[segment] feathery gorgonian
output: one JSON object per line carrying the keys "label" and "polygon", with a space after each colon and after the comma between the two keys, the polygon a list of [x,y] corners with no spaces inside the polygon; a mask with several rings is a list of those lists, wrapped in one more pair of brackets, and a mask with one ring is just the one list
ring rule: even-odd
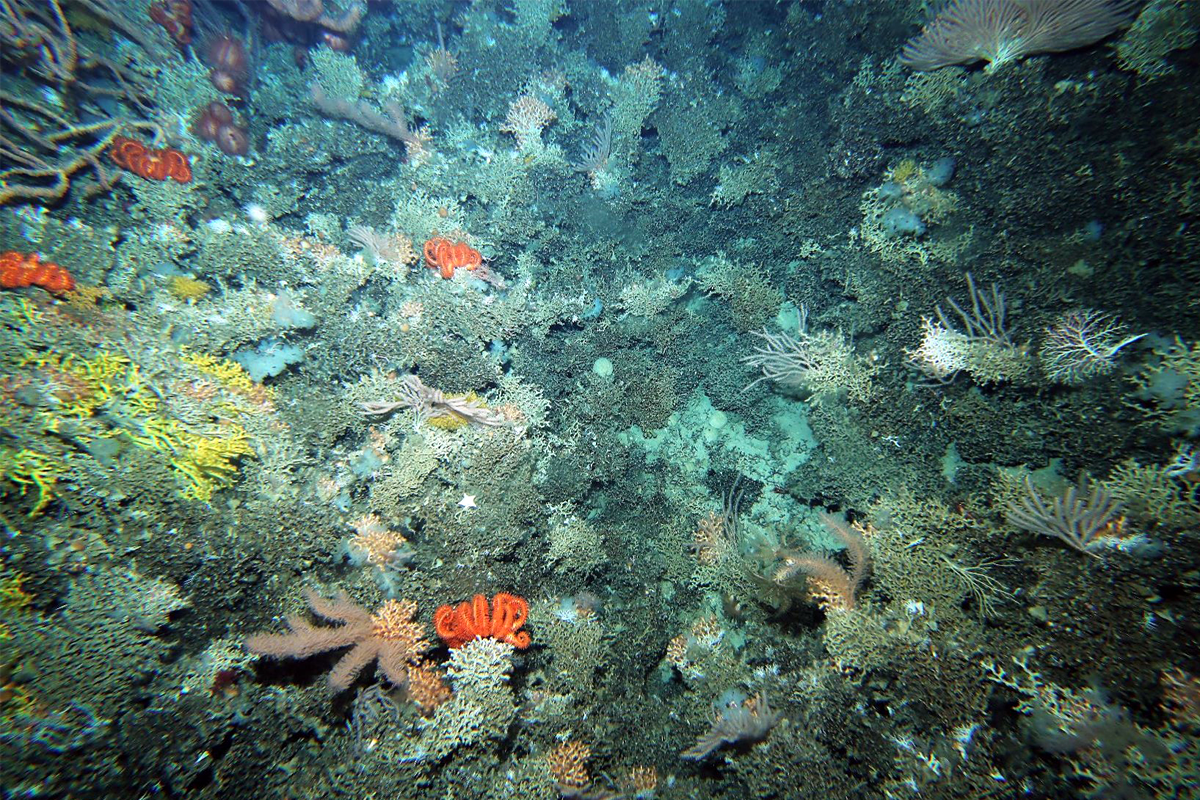
{"label": "feathery gorgonian", "polygon": [[709,730],[700,736],[694,745],[681,753],[681,758],[700,761],[724,745],[762,741],[783,715],[772,710],[766,694],[761,691],[758,695],[746,698],[736,698],[717,708],[713,723]]}
{"label": "feathery gorgonian", "polygon": [[1060,317],[1055,324],[1045,329],[1045,336],[1040,355],[1043,372],[1049,380],[1070,385],[1078,385],[1094,377],[1108,374],[1115,369],[1117,356],[1120,350],[1145,336],[1146,334],[1127,336],[1128,329],[1114,315],[1083,309],[1068,312]]}
{"label": "feathery gorgonian", "polygon": [[335,690],[347,689],[365,666],[377,660],[380,672],[393,684],[404,687],[409,682],[409,669],[421,665],[422,655],[433,645],[425,639],[425,627],[414,619],[417,604],[408,600],[388,600],[373,614],[353,602],[343,592],[330,601],[309,590],[305,590],[304,594],[310,608],[317,616],[344,624],[336,627],[315,626],[299,615],[291,615],[286,619],[290,632],[281,634],[262,633],[248,637],[244,646],[253,653],[274,658],[304,658],[344,647],[351,647],[334,666],[328,677],[329,686]]}
{"label": "feathery gorgonian", "polygon": [[1096,551],[1103,547],[1121,543],[1125,517],[1119,516],[1122,505],[1103,485],[1089,482],[1084,475],[1077,484],[1069,487],[1049,505],[1026,476],[1024,483],[1025,495],[1010,504],[1006,514],[1007,521],[1016,527],[1038,534],[1057,538],[1076,550],[1096,558],[1100,557]]}
{"label": "feathery gorgonian", "polygon": [[931,70],[950,65],[987,61],[988,72],[1032,54],[1066,51],[1094,44],[1133,20],[1138,4],[1137,0],[952,0],[921,32],[904,46],[899,60],[915,70]]}
{"label": "feathery gorgonian", "polygon": [[436,417],[450,417],[483,427],[499,427],[513,424],[513,420],[500,409],[490,408],[471,396],[448,395],[424,384],[416,374],[406,374],[395,384],[400,398],[394,401],[375,401],[360,403],[360,407],[365,414],[372,416],[384,416],[400,409],[413,409],[418,424]]}

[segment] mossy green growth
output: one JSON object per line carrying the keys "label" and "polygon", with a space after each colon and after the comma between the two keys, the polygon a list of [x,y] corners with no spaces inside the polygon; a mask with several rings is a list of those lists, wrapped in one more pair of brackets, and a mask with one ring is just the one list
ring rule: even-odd
{"label": "mossy green growth", "polygon": [[0,303],[0,324],[11,326],[17,329],[21,329],[38,324],[42,318],[42,314],[35,304],[25,297],[17,297],[15,298],[5,298],[6,302]]}
{"label": "mossy green growth", "polygon": [[[0,611],[9,614],[26,610],[31,604],[33,599],[23,588],[22,584],[28,577],[22,573],[6,569],[0,569]],[[0,621],[0,643],[9,640],[13,637],[4,621]],[[0,707],[7,705],[0,700]]]}

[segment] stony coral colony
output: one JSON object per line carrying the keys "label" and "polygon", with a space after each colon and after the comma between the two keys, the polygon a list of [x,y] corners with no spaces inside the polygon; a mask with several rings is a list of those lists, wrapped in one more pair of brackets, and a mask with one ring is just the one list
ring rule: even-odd
{"label": "stony coral colony", "polygon": [[1189,219],[1197,150],[1186,107],[1200,26],[1185,2],[953,0],[916,27],[917,11],[860,3],[564,2],[367,4],[361,0],[270,0],[260,4],[4,0],[0,5],[4,110],[0,117],[0,490],[0,781],[16,790],[71,796],[177,793],[498,797],[1183,797],[1194,786],[1200,716],[1190,577],[1198,569],[1200,352]]}

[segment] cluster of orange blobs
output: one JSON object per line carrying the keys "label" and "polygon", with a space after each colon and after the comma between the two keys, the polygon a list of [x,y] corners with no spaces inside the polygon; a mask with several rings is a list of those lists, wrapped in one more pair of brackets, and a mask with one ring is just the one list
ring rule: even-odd
{"label": "cluster of orange blobs", "polygon": [[33,286],[39,286],[52,293],[59,294],[74,291],[75,281],[65,268],[53,263],[40,261],[38,254],[24,254],[14,251],[0,252],[0,288],[9,289]]}
{"label": "cluster of orange blobs", "polygon": [[193,177],[188,157],[180,151],[173,148],[154,149],[128,137],[119,136],[114,139],[110,155],[113,162],[124,169],[146,179],[161,181],[171,178],[180,183],[189,183]]}
{"label": "cluster of orange blobs", "polygon": [[461,241],[453,242],[446,238],[435,236],[424,244],[423,253],[428,267],[439,271],[442,278],[447,279],[452,278],[456,269],[477,270],[482,264],[482,256],[480,252]]}
{"label": "cluster of orange blobs", "polygon": [[521,597],[507,593],[497,593],[493,598],[490,609],[486,595],[477,594],[468,602],[464,602],[456,606],[446,605],[437,608],[434,617],[435,632],[451,648],[456,648],[477,638],[493,638],[510,644],[519,649],[526,649],[531,641],[528,633],[520,630],[528,618],[528,602]]}

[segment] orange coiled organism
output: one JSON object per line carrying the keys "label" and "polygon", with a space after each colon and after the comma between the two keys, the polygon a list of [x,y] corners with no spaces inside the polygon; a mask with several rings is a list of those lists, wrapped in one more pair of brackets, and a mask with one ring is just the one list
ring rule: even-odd
{"label": "orange coiled organism", "polygon": [[474,639],[490,637],[511,644],[518,649],[526,649],[530,643],[530,637],[527,632],[519,630],[528,619],[528,602],[521,597],[507,593],[497,593],[493,598],[490,614],[488,601],[485,595],[476,594],[471,601],[462,603],[457,606],[445,605],[438,608],[434,616],[435,632],[451,648],[456,648]]}
{"label": "orange coiled organism", "polygon": [[0,288],[7,289],[31,286],[39,286],[54,294],[60,294],[73,291],[75,287],[75,280],[64,268],[51,262],[40,261],[38,254],[24,254],[14,251],[0,252]]}
{"label": "orange coiled organism", "polygon": [[180,183],[188,183],[193,177],[188,157],[180,151],[173,148],[153,149],[129,137],[119,136],[114,139],[110,157],[119,166],[143,178],[160,181],[170,178]]}
{"label": "orange coiled organism", "polygon": [[473,249],[464,242],[453,242],[443,237],[433,237],[426,242],[423,249],[425,259],[429,268],[439,270],[442,278],[447,279],[453,277],[454,271],[460,268],[474,271],[482,265],[482,257],[480,251]]}

